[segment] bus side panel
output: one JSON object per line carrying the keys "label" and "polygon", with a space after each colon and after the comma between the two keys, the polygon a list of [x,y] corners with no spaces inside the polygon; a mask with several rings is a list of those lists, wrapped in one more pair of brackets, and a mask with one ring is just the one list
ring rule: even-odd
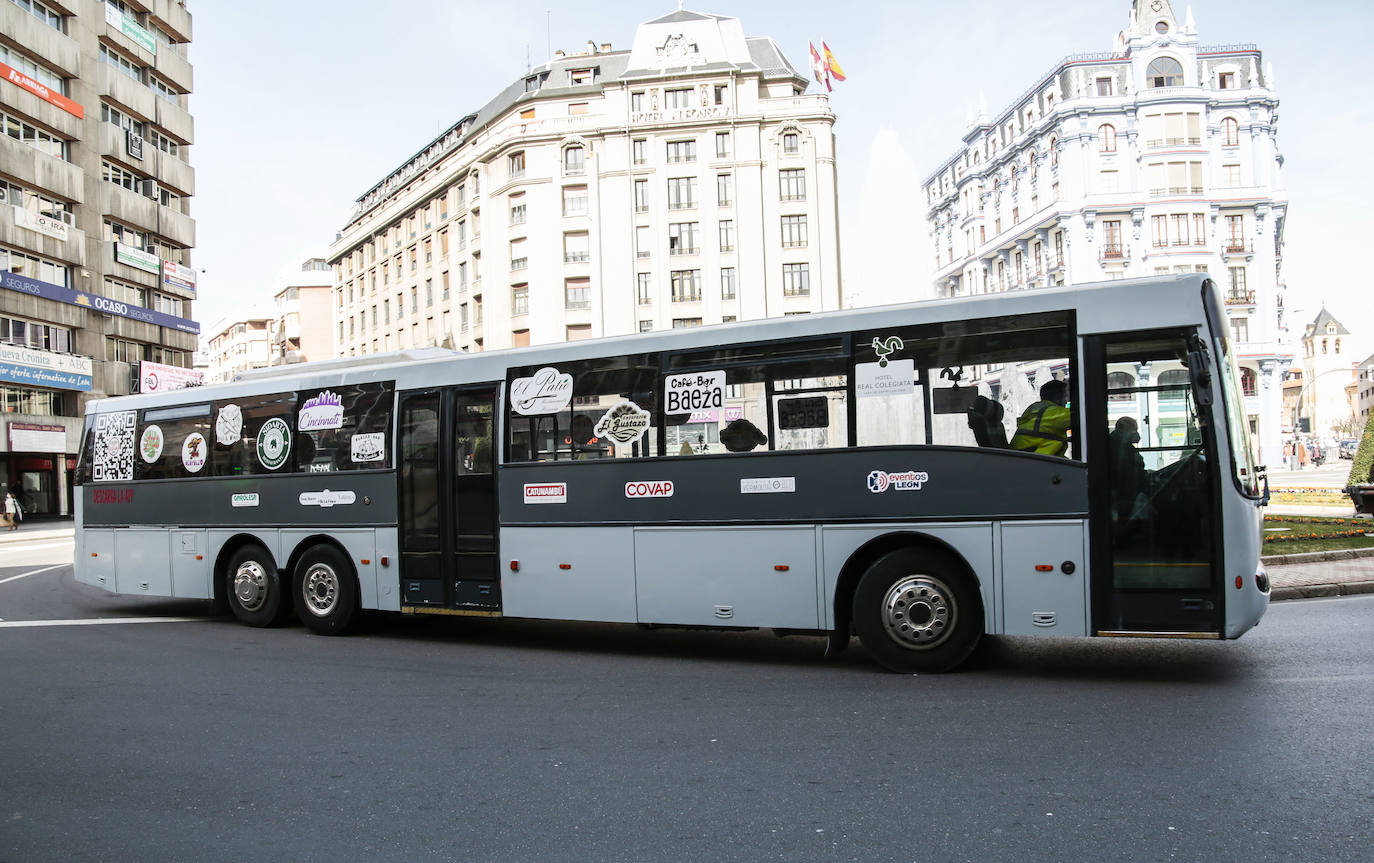
{"label": "bus side panel", "polygon": [[206,554],[207,540],[204,530],[172,530],[171,535],[171,561],[172,595],[180,598],[213,599],[213,581],[214,556]]}
{"label": "bus side panel", "polygon": [[984,608],[985,632],[995,634],[999,632],[1000,612],[995,586],[999,571],[996,561],[993,524],[989,522],[970,522],[966,523],[925,523],[830,526],[823,528],[823,572],[825,604],[822,628],[830,629],[835,626],[834,613],[836,587],[844,564],[864,544],[879,537],[895,533],[911,533],[934,538],[943,542],[963,558],[977,578]]}
{"label": "bus side panel", "polygon": [[499,545],[504,559],[501,583],[502,609],[504,616],[610,622],[636,622],[634,551],[633,529],[629,527],[502,528]]}
{"label": "bus side panel", "polygon": [[1087,524],[1083,521],[1036,521],[1032,522],[1005,522],[1000,525],[1002,570],[998,585],[1003,613],[1000,631],[1004,634],[1065,637],[1086,635],[1088,631],[1088,586],[1086,558]]}
{"label": "bus side panel", "polygon": [[77,581],[112,592],[116,592],[115,571],[115,531],[86,529],[78,532],[78,538],[74,568]]}
{"label": "bus side panel", "polygon": [[115,588],[120,594],[172,597],[171,563],[169,554],[170,534],[166,529],[145,529],[129,528],[115,532],[116,583]]}
{"label": "bus side panel", "polygon": [[640,622],[705,626],[728,626],[819,629],[814,526],[749,527],[644,527],[635,529],[636,594]]}

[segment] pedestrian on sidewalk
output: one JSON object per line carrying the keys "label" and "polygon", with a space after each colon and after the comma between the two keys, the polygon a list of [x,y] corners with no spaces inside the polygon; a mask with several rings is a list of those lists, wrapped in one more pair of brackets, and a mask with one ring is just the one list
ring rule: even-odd
{"label": "pedestrian on sidewalk", "polygon": [[1299,469],[1305,469],[1309,460],[1309,451],[1306,443],[1300,441],[1298,445],[1298,459]]}
{"label": "pedestrian on sidewalk", "polygon": [[8,530],[12,531],[17,529],[18,522],[22,517],[22,511],[18,502],[12,492],[7,490],[4,499],[4,519]]}

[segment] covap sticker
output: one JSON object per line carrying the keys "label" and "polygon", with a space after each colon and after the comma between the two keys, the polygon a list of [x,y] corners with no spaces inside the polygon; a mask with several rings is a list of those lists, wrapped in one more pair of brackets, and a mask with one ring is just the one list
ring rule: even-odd
{"label": "covap sticker", "polygon": [[929,479],[928,473],[923,471],[913,471],[891,472],[876,470],[869,472],[867,478],[867,487],[871,493],[882,493],[892,488],[898,491],[921,490],[923,486]]}
{"label": "covap sticker", "polygon": [[625,483],[625,496],[630,499],[643,498],[659,498],[672,497],[674,492],[674,485],[672,481],[664,480],[662,481],[633,481]]}

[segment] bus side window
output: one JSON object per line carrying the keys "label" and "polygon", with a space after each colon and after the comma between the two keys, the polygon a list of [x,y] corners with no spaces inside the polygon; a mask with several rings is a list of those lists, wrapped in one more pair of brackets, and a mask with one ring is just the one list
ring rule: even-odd
{"label": "bus side window", "polygon": [[659,367],[656,353],[592,359],[512,369],[507,382],[508,406],[507,463],[642,457],[657,455],[657,395],[655,387]]}

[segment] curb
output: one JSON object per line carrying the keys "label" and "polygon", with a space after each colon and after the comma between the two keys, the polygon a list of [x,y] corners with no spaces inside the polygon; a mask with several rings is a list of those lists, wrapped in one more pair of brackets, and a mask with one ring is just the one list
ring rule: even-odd
{"label": "curb", "polygon": [[1300,586],[1276,587],[1271,590],[1270,600],[1275,601],[1327,597],[1336,597],[1366,594],[1374,594],[1374,581],[1358,581],[1354,582],[1304,585]]}
{"label": "curb", "polygon": [[1265,566],[1278,566],[1317,562],[1356,559],[1370,557],[1374,557],[1374,548],[1365,548],[1361,549],[1343,549],[1337,550],[1265,556],[1260,559]]}

